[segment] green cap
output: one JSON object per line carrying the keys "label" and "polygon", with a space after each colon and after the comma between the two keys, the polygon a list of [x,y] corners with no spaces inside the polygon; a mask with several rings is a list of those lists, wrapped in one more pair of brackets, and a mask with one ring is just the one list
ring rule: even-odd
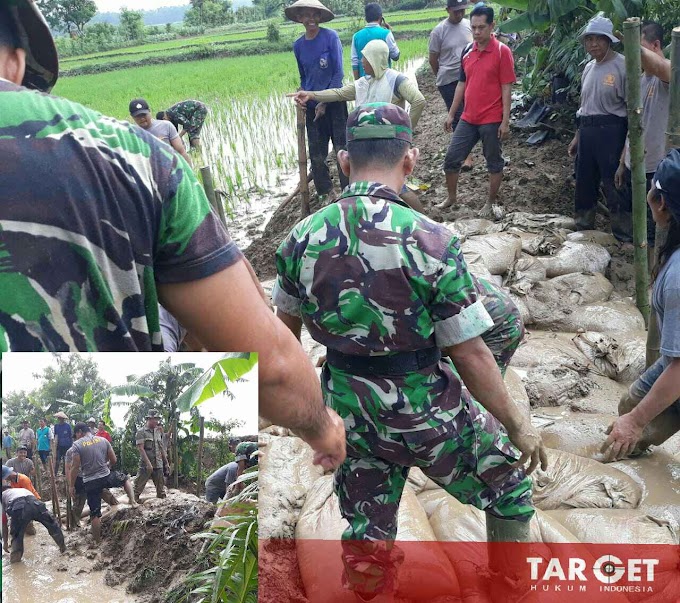
{"label": "green cap", "polygon": [[369,103],[357,107],[349,116],[347,124],[347,142],[358,140],[377,139],[396,139],[403,140],[411,144],[413,140],[413,136],[410,117],[406,111],[396,105],[389,103]]}

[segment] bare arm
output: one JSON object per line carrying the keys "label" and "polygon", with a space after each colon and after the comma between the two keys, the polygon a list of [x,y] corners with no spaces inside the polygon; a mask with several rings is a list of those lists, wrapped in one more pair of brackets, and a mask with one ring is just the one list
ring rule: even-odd
{"label": "bare arm", "polygon": [[[224,350],[249,352],[258,351],[260,355],[259,374],[259,390],[260,414],[274,423],[293,429],[319,453],[324,450],[329,454],[331,449],[338,446],[336,459],[344,456],[344,428],[342,432],[342,445],[337,440],[337,430],[323,403],[320,386],[315,370],[300,344],[280,320],[276,318],[261,298],[244,262],[239,262],[207,278],[179,284],[158,284],[161,301],[172,314],[210,350]],[[331,432],[335,433],[331,443],[328,439]]]}
{"label": "bare arm", "polygon": [[186,152],[183,142],[181,141],[181,137],[178,137],[171,140],[170,143],[174,150],[182,156],[186,160],[189,165],[193,167],[191,159]]}
{"label": "bare arm", "polygon": [[412,124],[412,129],[415,130],[417,124],[426,105],[426,101],[424,96],[419,90],[416,84],[406,77],[399,87],[398,91],[400,96],[410,104],[410,109],[409,113]]}
{"label": "bare arm", "polygon": [[300,317],[290,315],[284,312],[277,308],[276,312],[276,316],[281,320],[297,339],[300,342],[301,336],[302,321]]}
{"label": "bare arm", "polygon": [[69,483],[71,488],[75,488],[75,484],[81,464],[79,453],[75,453],[72,455],[72,459],[70,471],[70,476],[69,474],[70,479]]}
{"label": "bare arm", "polygon": [[433,72],[435,76],[438,74],[439,68],[439,61],[440,53],[436,52],[429,52],[429,63]]}
{"label": "bare arm", "polygon": [[110,464],[110,467],[112,467],[116,464],[117,460],[117,458],[113,449],[111,445],[109,445],[107,453],[107,457]]}
{"label": "bare arm", "polygon": [[465,92],[466,83],[459,81],[456,88],[453,101],[448,115],[452,120],[455,115],[458,109],[464,98]]}
{"label": "bare arm", "polygon": [[651,74],[657,77],[664,82],[670,82],[671,76],[671,61],[641,46],[641,59],[642,69],[646,72]]}
{"label": "bare arm", "polygon": [[252,280],[256,287],[261,297],[267,305],[270,310],[272,309],[269,299],[264,290],[259,279],[252,266],[248,259],[244,257],[244,261],[248,270]]}
{"label": "bare arm", "polygon": [[477,337],[460,344],[443,349],[443,353],[451,358],[463,381],[475,399],[498,419],[506,429],[511,440],[522,452],[522,457],[518,464],[523,465],[530,457],[531,463],[527,473],[532,472],[540,463],[543,469],[547,469],[547,459],[540,436],[533,427],[528,419],[522,415],[510,397],[493,356],[481,337]]}
{"label": "bare arm", "polygon": [[504,122],[509,124],[511,107],[511,98],[512,84],[504,84],[501,86],[502,94],[503,118],[502,118]]}

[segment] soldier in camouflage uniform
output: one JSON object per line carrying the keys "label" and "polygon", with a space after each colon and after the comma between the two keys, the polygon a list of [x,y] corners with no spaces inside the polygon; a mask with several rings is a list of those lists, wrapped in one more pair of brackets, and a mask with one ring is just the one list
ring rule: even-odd
{"label": "soldier in camouflage uniform", "polygon": [[179,132],[180,136],[188,135],[191,148],[200,148],[200,134],[208,112],[207,106],[202,102],[195,100],[187,100],[178,103],[165,110],[157,113],[156,118],[170,121],[178,130],[180,125],[184,128]]}
{"label": "soldier in camouflage uniform", "polygon": [[[345,419],[348,459],[335,473],[335,487],[343,517],[350,523],[343,535],[344,582],[360,600],[384,600],[375,594],[393,591],[401,554],[392,544],[397,534],[397,512],[409,467],[416,466],[455,497],[486,511],[488,539],[529,540],[528,520],[532,517],[531,482],[522,467],[531,457],[530,471],[547,460],[539,435],[511,401],[493,357],[480,337],[494,324],[478,296],[455,235],[443,226],[408,208],[396,193],[416,163],[418,151],[411,148],[412,134],[408,114],[394,105],[375,103],[356,108],[347,124],[348,150],[338,157],[351,182],[338,201],[300,222],[279,247],[276,256],[278,276],[273,295],[278,315],[298,337],[303,321],[313,338],[329,348],[321,379],[326,403]],[[463,389],[450,361],[440,356],[449,356],[475,399]],[[382,183],[363,179],[382,172]]]}
{"label": "soldier in camouflage uniform", "polygon": [[160,417],[157,411],[151,410],[146,417],[146,427],[137,431],[135,441],[140,454],[140,464],[134,487],[135,500],[139,503],[141,494],[149,478],[152,478],[155,486],[157,498],[165,498],[164,471],[167,472],[169,465],[163,442],[163,431],[158,427]]}

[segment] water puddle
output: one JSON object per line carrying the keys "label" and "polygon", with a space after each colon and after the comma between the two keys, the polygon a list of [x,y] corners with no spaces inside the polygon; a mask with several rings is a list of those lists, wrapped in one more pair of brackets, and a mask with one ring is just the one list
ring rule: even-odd
{"label": "water puddle", "polygon": [[79,557],[70,557],[68,552],[62,556],[42,525],[36,524],[37,535],[24,537],[25,550],[22,562],[10,565],[8,554],[3,554],[2,565],[2,590],[3,600],[14,603],[31,603],[36,600],[45,603],[89,603],[94,600],[105,601],[109,603],[134,603],[135,599],[123,591],[116,590],[104,584],[104,572],[90,571]]}

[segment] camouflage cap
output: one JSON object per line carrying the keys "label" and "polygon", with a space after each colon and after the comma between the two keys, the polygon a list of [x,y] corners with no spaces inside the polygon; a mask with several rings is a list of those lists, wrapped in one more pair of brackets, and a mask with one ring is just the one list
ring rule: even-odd
{"label": "camouflage cap", "polygon": [[412,143],[413,137],[411,121],[407,112],[394,104],[386,103],[369,103],[357,107],[349,116],[347,123],[347,142],[370,139],[397,139]]}

